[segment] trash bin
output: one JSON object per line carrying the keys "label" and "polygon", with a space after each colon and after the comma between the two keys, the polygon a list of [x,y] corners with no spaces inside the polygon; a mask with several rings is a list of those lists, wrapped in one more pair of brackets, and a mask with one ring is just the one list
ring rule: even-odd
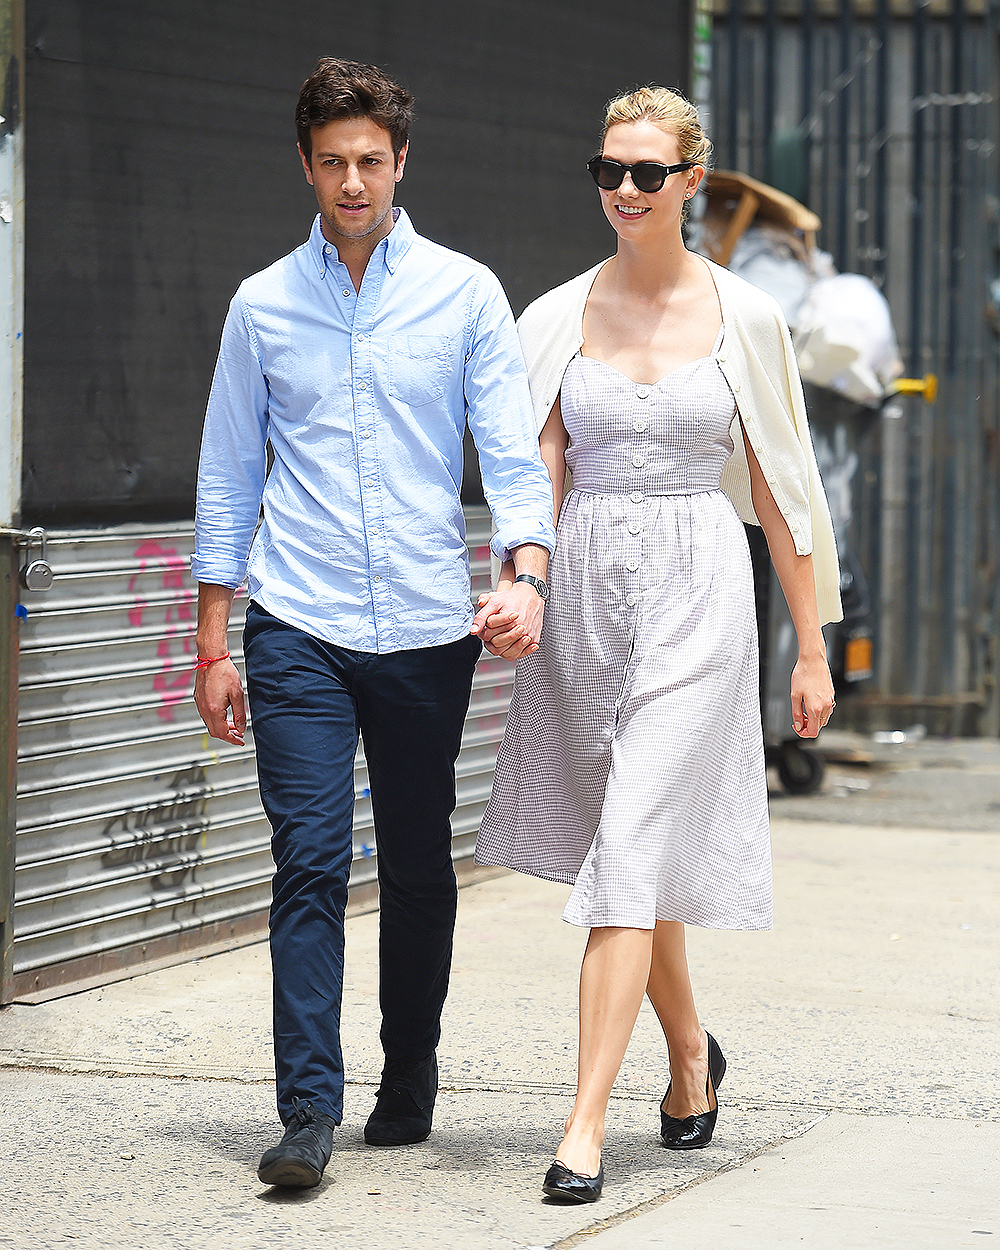
{"label": "trash bin", "polygon": [[[713,171],[703,182],[704,204],[691,226],[691,246],[770,293],[778,301],[790,326],[803,380],[817,462],[827,494],[840,557],[844,621],[825,627],[828,655],[838,701],[873,673],[873,616],[867,578],[850,539],[860,442],[878,420],[880,405],[902,368],[888,304],[873,283],[861,274],[837,274],[830,257],[814,246],[820,217],[787,194],[736,171]],[[754,569],[761,665],[760,698],[766,755],[787,791],[803,795],[820,788],[825,764],[792,730],[788,679],[798,656],[795,631],[760,528],[747,527]]]}

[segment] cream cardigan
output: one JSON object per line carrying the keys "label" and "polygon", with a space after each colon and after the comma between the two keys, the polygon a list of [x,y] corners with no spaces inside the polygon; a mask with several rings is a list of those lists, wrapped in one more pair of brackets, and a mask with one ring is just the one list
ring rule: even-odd
{"label": "cream cardigan", "polygon": [[[722,473],[721,483],[744,523],[759,524],[752,505],[748,463],[740,425],[741,421],[776,501],[786,519],[798,555],[812,552],[821,622],[842,620],[839,566],[831,519],[810,436],[800,378],[787,326],[776,300],[741,278],[706,260],[718,291],[726,334],[716,359],[734,395],[738,411],[731,430],[735,451]],[[582,324],[585,304],[602,263],[536,299],[521,315],[518,325],[539,432],[545,423],[560,390],[565,369],[583,343]]]}

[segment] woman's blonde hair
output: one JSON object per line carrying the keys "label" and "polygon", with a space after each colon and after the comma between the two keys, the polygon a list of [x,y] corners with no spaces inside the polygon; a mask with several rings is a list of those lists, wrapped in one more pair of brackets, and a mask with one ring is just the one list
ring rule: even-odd
{"label": "woman's blonde hair", "polygon": [[702,129],[696,107],[677,91],[653,85],[648,85],[611,100],[607,106],[602,134],[602,142],[608,131],[614,125],[648,120],[677,138],[682,160],[695,162],[708,168],[711,156],[712,144]]}

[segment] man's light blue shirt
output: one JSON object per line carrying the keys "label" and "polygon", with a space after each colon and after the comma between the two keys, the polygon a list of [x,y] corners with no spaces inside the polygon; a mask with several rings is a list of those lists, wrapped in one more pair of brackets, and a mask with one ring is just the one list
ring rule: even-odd
{"label": "man's light blue shirt", "polygon": [[510,308],[499,282],[485,266],[418,236],[404,211],[397,209],[395,224],[367,264],[359,293],[316,218],[308,242],[239,286],[226,320],[206,417],[199,471],[193,575],[200,582],[237,587],[247,578],[250,597],[275,616],[319,638],[354,650],[381,653],[448,643],[467,633],[473,614],[460,492],[466,419],[479,451],[484,491],[497,527],[491,546],[501,559],[524,542],[555,549],[551,487],[540,458],[526,376]]}

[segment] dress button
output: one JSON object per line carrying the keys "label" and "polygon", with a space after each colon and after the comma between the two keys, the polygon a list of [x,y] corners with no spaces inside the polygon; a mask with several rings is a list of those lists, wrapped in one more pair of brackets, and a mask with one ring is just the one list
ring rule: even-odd
{"label": "dress button", "polygon": [[637,597],[633,594],[628,594],[625,598],[625,602],[627,606],[634,607],[637,601]]}
{"label": "dress button", "polygon": [[626,569],[630,572],[634,572],[638,570],[640,566],[640,562],[636,559],[631,559],[626,562]]}
{"label": "dress button", "polygon": [[633,430],[638,433],[643,433],[647,431],[648,427],[648,421],[639,419],[633,423]]}
{"label": "dress button", "polygon": [[363,392],[367,390],[367,383],[364,381],[360,381],[357,387],[358,391]]}
{"label": "dress button", "polygon": [[636,397],[640,399],[646,399],[649,395],[649,387],[645,386],[638,386],[636,390]]}
{"label": "dress button", "polygon": [[630,496],[630,500],[634,503],[640,503],[643,501],[644,497],[643,493],[639,492],[633,492]]}
{"label": "dress button", "polygon": [[632,465],[637,468],[643,467],[646,463],[646,457],[642,455],[637,454],[632,456],[631,461]]}
{"label": "dress button", "polygon": [[638,535],[641,531],[641,526],[636,522],[631,522],[628,527],[628,531],[632,536]]}

